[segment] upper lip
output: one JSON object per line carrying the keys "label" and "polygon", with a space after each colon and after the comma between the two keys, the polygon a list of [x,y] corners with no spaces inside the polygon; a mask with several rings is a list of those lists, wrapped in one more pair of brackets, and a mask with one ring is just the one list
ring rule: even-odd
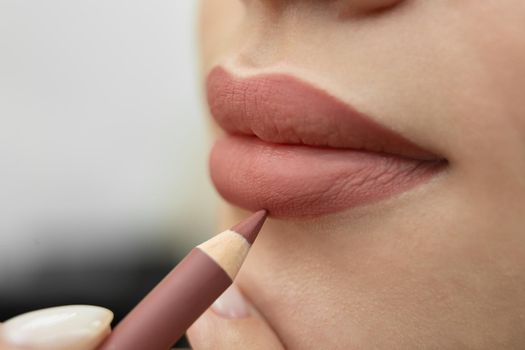
{"label": "upper lip", "polygon": [[435,160],[440,158],[391,130],[383,126],[326,92],[290,75],[278,74],[258,75],[246,78],[236,77],[220,66],[213,69],[207,77],[207,94],[209,107],[214,118],[225,131],[232,134],[253,135],[266,142],[290,144],[303,144],[308,146],[342,148],[384,153],[422,160]]}

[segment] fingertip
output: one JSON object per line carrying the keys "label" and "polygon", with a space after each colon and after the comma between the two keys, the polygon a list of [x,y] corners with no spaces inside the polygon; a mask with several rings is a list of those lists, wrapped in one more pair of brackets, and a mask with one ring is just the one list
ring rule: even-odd
{"label": "fingertip", "polygon": [[[284,348],[277,335],[262,316],[257,311],[234,285],[215,302],[213,307],[206,311],[190,328],[187,333],[188,338],[194,350],[249,349],[274,349],[278,350]],[[244,299],[242,302],[237,298],[240,296]]]}
{"label": "fingertip", "polygon": [[238,288],[233,284],[211,305],[211,310],[220,316],[233,319],[249,317],[250,313],[249,307],[244,297]]}
{"label": "fingertip", "polygon": [[110,332],[110,324],[113,318],[113,313],[109,310],[101,307],[85,305],[69,305],[38,310],[26,313],[7,320],[1,327],[1,337],[6,347],[10,348],[19,348],[41,350],[93,350]]}

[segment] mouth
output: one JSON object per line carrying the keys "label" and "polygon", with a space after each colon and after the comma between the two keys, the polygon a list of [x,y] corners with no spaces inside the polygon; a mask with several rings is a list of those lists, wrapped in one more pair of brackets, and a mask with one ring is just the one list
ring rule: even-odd
{"label": "mouth", "polygon": [[207,96],[211,114],[226,134],[215,143],[210,156],[210,171],[213,183],[221,195],[233,204],[249,210],[267,209],[273,217],[301,217],[322,215],[381,200],[409,190],[431,178],[444,168],[446,160],[419,146],[388,128],[384,127],[328,93],[292,76],[280,74],[261,75],[245,78],[235,77],[220,66],[210,72],[207,81]]}

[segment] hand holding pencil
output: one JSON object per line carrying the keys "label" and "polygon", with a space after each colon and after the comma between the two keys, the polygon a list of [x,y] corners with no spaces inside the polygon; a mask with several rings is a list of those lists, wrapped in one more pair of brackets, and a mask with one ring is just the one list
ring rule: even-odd
{"label": "hand holding pencil", "polygon": [[[0,350],[30,349],[35,350],[51,349],[56,350],[128,350],[141,349],[156,350],[169,349],[210,305],[215,302],[214,309],[217,316],[221,315],[227,318],[245,317],[250,314],[257,316],[255,310],[242,303],[243,298],[239,291],[233,286],[229,288],[241,266],[266,217],[266,211],[261,210],[240,223],[194,248],[119,324],[111,334],[110,324],[113,317],[112,312],[104,308],[84,305],[72,305],[40,310],[21,315],[9,320],[0,327]],[[259,322],[251,323],[262,337],[269,340],[271,345],[279,343],[269,328],[260,317],[255,317]],[[195,336],[197,348],[220,348],[220,339],[206,340]],[[206,314],[201,321],[212,326],[213,320]],[[222,294],[222,298],[216,301]]]}

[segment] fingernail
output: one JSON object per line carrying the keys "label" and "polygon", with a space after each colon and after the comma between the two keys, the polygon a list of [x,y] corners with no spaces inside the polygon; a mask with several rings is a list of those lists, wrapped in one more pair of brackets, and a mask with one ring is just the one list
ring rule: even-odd
{"label": "fingernail", "polygon": [[235,319],[236,318],[243,318],[248,317],[249,313],[248,306],[243,296],[240,291],[236,286],[232,284],[213,304],[211,308],[215,313],[223,317]]}
{"label": "fingernail", "polygon": [[48,349],[59,350],[86,350],[95,348],[110,332],[110,324],[113,318],[113,313],[109,310],[101,307],[84,305],[70,305],[43,309],[23,314],[7,320],[2,326],[1,330],[4,341],[13,346],[31,349],[36,348],[40,350]]}

